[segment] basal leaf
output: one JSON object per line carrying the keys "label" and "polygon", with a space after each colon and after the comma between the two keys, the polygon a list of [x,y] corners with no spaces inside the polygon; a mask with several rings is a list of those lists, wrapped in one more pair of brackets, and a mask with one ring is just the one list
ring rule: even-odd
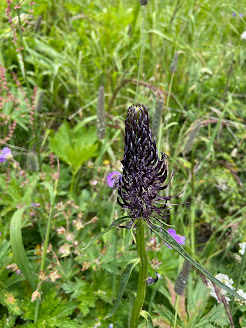
{"label": "basal leaf", "polygon": [[120,303],[122,297],[125,290],[130,276],[133,269],[139,262],[140,261],[139,258],[129,261],[125,269],[122,274],[120,279],[118,292],[114,307],[110,313],[111,314],[107,315],[107,318],[111,317],[116,311]]}
{"label": "basal leaf", "polygon": [[27,207],[23,207],[23,208],[18,209],[14,214],[11,220],[10,229],[10,241],[15,261],[21,271],[25,276],[26,278],[30,283],[34,291],[36,286],[33,274],[33,270],[29,261],[26,254],[23,244],[21,229],[22,216],[26,208]]}

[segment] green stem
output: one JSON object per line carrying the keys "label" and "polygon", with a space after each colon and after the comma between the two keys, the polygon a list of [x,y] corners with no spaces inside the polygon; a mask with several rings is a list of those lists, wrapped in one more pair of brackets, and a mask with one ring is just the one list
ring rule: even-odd
{"label": "green stem", "polygon": [[144,302],[146,292],[146,288],[147,266],[147,256],[145,248],[144,229],[144,224],[141,218],[136,221],[136,242],[137,250],[140,260],[139,276],[138,281],[137,293],[134,304],[132,312],[131,323],[131,328],[137,328],[141,309]]}
{"label": "green stem", "polygon": [[49,237],[51,228],[52,218],[52,206],[51,206],[49,215],[47,228],[46,233],[45,240],[43,248],[42,256],[41,267],[41,271],[45,271],[45,266],[47,250],[49,241]]}
{"label": "green stem", "polygon": [[[45,272],[45,267],[47,250],[49,242],[49,238],[50,234],[52,219],[52,211],[54,204],[51,204],[49,214],[48,223],[45,238],[45,240],[43,248],[41,266],[41,271]],[[34,319],[34,323],[36,323],[38,319],[38,317],[40,301],[37,299],[36,303]],[[39,287],[39,292],[41,292],[41,284],[37,287]]]}
{"label": "green stem", "polygon": [[72,179],[70,187],[70,192],[73,192],[74,188],[75,179],[76,173],[72,172]]}

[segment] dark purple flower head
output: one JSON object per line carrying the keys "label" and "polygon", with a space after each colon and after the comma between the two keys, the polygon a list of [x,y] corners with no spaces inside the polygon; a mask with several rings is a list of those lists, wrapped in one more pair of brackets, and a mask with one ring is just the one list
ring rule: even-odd
{"label": "dark purple flower head", "polygon": [[122,178],[118,183],[118,202],[121,207],[128,211],[133,221],[138,218],[142,218],[148,222],[151,228],[151,223],[150,219],[153,218],[160,220],[170,215],[167,210],[168,202],[172,197],[162,197],[158,195],[158,192],[167,188],[168,184],[164,184],[167,177],[167,166],[166,157],[163,153],[159,159],[155,138],[152,135],[149,125],[149,119],[148,112],[145,106],[140,104],[129,107],[125,123],[125,140],[124,157],[122,161],[123,167],[123,174]]}

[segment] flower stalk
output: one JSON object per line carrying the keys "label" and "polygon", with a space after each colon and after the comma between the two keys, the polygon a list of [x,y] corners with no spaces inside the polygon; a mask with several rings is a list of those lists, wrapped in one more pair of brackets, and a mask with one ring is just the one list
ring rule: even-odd
{"label": "flower stalk", "polygon": [[138,322],[140,314],[140,312],[144,302],[146,291],[147,266],[147,256],[145,247],[144,230],[145,225],[142,219],[141,218],[136,220],[136,243],[138,255],[140,259],[139,270],[139,274],[137,292],[132,312],[131,323],[131,328],[137,328],[138,326]]}

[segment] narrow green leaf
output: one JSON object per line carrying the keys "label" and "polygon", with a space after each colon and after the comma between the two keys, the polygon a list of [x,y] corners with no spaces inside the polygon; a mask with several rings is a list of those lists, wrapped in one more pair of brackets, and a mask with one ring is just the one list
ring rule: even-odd
{"label": "narrow green leaf", "polygon": [[54,204],[55,196],[53,189],[53,188],[50,183],[46,182],[43,182],[40,184],[47,188],[49,193],[50,199],[50,204],[52,205]]}
{"label": "narrow green leaf", "polygon": [[139,262],[140,261],[139,258],[129,261],[125,269],[122,274],[120,279],[118,292],[114,307],[110,313],[111,314],[107,315],[107,318],[111,317],[116,311],[120,303],[122,297],[125,290],[130,276],[133,269]]}
{"label": "narrow green leaf", "polygon": [[243,301],[246,301],[243,297],[238,294],[233,290],[228,287],[217,279],[215,277],[199,264],[191,258],[191,257],[177,242],[164,228],[159,227],[152,224],[151,227],[154,232],[168,244],[174,249],[189,262],[197,269],[201,272],[210,280],[230,294],[239,299]]}
{"label": "narrow green leaf", "polygon": [[27,207],[23,207],[23,208],[18,209],[14,214],[11,220],[10,229],[10,241],[15,261],[19,268],[26,278],[30,283],[33,289],[34,291],[35,289],[35,281],[33,275],[33,270],[31,265],[27,257],[23,244],[21,229],[22,216],[26,208]]}
{"label": "narrow green leaf", "polygon": [[123,216],[125,217],[122,217],[116,220],[108,227],[103,231],[93,238],[85,247],[81,249],[82,251],[87,249],[92,243],[103,235],[107,232],[114,228],[119,226],[120,225],[124,223],[130,219],[128,216]]}

